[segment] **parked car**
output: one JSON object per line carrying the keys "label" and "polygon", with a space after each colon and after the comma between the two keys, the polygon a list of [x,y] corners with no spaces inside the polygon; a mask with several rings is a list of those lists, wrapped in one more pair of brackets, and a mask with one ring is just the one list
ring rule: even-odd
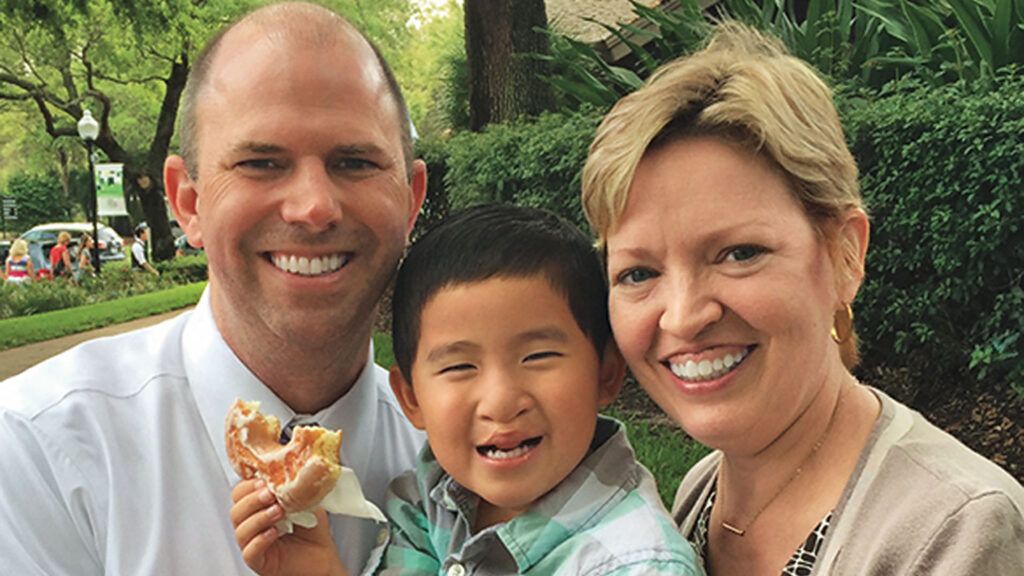
{"label": "parked car", "polygon": [[[68,232],[71,236],[71,242],[68,248],[72,255],[72,262],[77,265],[77,257],[79,241],[83,233],[93,234],[93,227],[91,223],[49,223],[35,226],[20,236],[29,243],[29,252],[32,258],[34,267],[39,271],[49,271],[50,267],[49,256],[50,250],[56,245],[58,234],[62,231]],[[125,259],[126,255],[123,248],[123,241],[120,235],[108,226],[100,224],[98,229],[99,235],[97,242],[101,262]]]}

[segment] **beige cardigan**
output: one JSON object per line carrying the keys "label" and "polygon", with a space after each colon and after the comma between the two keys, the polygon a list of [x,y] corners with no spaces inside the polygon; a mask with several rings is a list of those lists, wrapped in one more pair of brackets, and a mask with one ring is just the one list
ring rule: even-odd
{"label": "beige cardigan", "polygon": [[[882,392],[872,389],[882,402],[882,413],[835,510],[812,575],[947,575],[1024,576],[1024,488],[1006,472]],[[690,538],[703,503],[716,477],[722,454],[716,450],[696,464],[681,482],[672,511],[682,534]]]}

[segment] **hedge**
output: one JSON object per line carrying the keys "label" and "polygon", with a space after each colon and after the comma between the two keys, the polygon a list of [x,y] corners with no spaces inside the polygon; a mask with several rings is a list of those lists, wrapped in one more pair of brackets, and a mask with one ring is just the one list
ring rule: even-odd
{"label": "hedge", "polygon": [[857,303],[864,358],[871,364],[902,366],[921,376],[912,394],[924,401],[941,395],[944,387],[1008,383],[1024,395],[1024,285],[1024,246],[1020,231],[1024,209],[1024,77],[1002,77],[997,90],[977,94],[963,84],[928,89],[914,84],[894,85],[889,93],[868,105],[850,105],[845,115],[849,138],[858,160],[863,188],[874,222],[868,261],[868,279]]}
{"label": "hedge", "polygon": [[173,287],[207,280],[206,254],[198,254],[155,263],[155,267],[161,272],[161,276],[130,270],[128,259],[104,263],[99,277],[84,277],[77,283],[64,279],[40,280],[21,285],[7,284],[0,281],[0,319],[25,316],[84,305],[121,299],[141,294],[164,290]]}
{"label": "hedge", "polygon": [[[1011,385],[1024,395],[1024,288],[1024,244],[1019,238],[1024,203],[1024,77],[1003,76],[991,92],[975,93],[962,84],[936,88],[906,83],[895,84],[878,94],[844,96],[839,103],[850,144],[861,170],[863,191],[874,221],[866,283],[855,305],[863,359],[861,374],[874,373],[881,368],[909,373],[916,389],[901,391],[904,401],[926,406],[950,387]],[[543,115],[537,122],[492,126],[480,134],[463,133],[444,141],[424,142],[421,148],[432,176],[429,202],[446,210],[489,201],[548,207],[585,228],[579,202],[580,174],[600,113],[585,111],[577,113]],[[431,221],[444,216],[435,209]]]}

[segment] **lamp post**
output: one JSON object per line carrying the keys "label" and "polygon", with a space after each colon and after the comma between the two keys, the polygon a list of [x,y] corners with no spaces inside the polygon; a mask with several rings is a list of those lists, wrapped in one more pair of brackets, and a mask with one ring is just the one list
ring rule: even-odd
{"label": "lamp post", "polygon": [[96,275],[100,274],[100,263],[98,225],[98,202],[95,175],[93,149],[94,143],[99,133],[99,125],[92,115],[90,110],[86,109],[77,124],[78,133],[81,139],[85,141],[88,153],[92,205],[93,243],[91,254]]}

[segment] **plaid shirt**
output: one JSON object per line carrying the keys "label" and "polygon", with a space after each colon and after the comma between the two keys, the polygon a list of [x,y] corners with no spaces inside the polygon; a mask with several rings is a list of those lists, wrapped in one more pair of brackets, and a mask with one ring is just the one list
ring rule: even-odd
{"label": "plaid shirt", "polygon": [[636,460],[621,423],[600,416],[592,449],[580,465],[552,491],[542,497],[523,515],[473,534],[472,527],[479,497],[459,485],[441,469],[428,445],[420,453],[416,469],[396,478],[389,488],[386,513],[391,523],[390,540],[374,550],[365,574],[458,576],[512,574],[592,576],[659,575],[685,576],[702,574],[694,552],[665,511],[650,473]]}

